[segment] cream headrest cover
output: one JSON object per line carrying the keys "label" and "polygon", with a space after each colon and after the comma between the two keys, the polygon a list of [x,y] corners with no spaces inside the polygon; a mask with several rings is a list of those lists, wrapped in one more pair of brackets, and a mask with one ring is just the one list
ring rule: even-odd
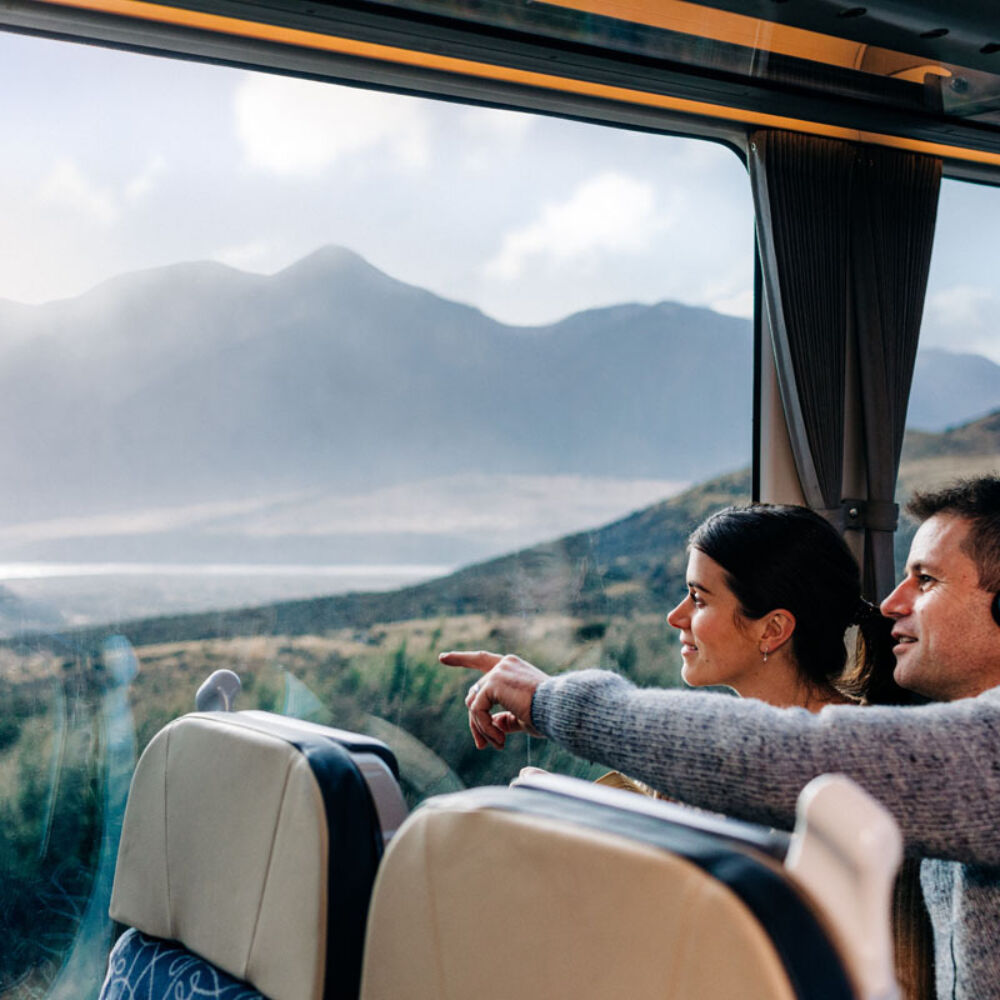
{"label": "cream headrest cover", "polygon": [[137,765],[125,814],[110,911],[113,919],[155,936],[176,941],[233,976],[246,981],[274,1000],[321,1000],[324,985],[327,908],[328,828],[322,795],[308,762],[294,746],[240,721],[239,714],[207,713],[186,716],[165,727],[150,743]]}
{"label": "cream headrest cover", "polygon": [[377,876],[369,920],[360,1000],[506,1000],[529,997],[550,1000],[794,1000],[795,993],[767,933],[732,891],[686,860],[623,836],[586,829],[574,823],[476,805],[475,793],[466,792],[431,800],[411,815],[388,848]]}

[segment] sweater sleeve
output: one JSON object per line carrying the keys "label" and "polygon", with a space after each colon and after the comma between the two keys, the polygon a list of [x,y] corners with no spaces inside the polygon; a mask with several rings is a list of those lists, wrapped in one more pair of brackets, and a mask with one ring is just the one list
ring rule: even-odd
{"label": "sweater sleeve", "polygon": [[908,854],[983,864],[1000,863],[1000,689],[956,702],[906,708],[831,706],[814,715],[803,709],[779,709],[751,699],[740,700],[703,692],[638,689],[620,676],[604,671],[582,671],[551,678],[537,689],[532,705],[533,724],[542,733],[578,755],[618,769],[681,801],[744,819],[787,829],[792,828],[797,794],[812,778],[824,773],[845,773],[883,803],[899,822]]}

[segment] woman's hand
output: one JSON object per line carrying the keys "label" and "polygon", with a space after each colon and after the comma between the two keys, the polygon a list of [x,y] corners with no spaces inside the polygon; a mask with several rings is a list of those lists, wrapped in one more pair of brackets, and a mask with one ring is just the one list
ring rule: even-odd
{"label": "woman's hand", "polygon": [[[548,677],[542,671],[517,656],[509,655],[505,656],[483,651],[458,651],[439,654],[439,661],[445,665],[478,670],[484,674],[470,689],[465,700],[469,713],[469,725],[476,747],[483,750],[488,744],[502,750],[508,733],[526,732],[534,736],[542,735],[533,727],[531,720],[531,705],[535,690]],[[491,715],[493,705],[500,705],[504,711]]]}

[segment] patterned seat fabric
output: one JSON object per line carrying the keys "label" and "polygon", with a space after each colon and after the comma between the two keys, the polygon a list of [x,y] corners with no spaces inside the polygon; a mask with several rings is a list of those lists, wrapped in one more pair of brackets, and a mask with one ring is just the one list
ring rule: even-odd
{"label": "patterned seat fabric", "polygon": [[[152,739],[136,766],[124,818],[110,910],[111,918],[146,935],[123,940],[101,1000],[182,1000],[217,996],[229,1000],[357,1000],[365,925],[373,880],[386,841],[406,813],[394,758],[386,746],[366,737],[261,713],[196,713],[172,721]],[[140,963],[131,950],[144,940],[151,942]]]}
{"label": "patterned seat fabric", "polygon": [[109,958],[108,973],[101,991],[101,1000],[138,1000],[150,997],[169,997],[176,1000],[266,1000],[258,991],[213,966],[176,943],[145,935],[133,928],[125,932],[117,942]]}

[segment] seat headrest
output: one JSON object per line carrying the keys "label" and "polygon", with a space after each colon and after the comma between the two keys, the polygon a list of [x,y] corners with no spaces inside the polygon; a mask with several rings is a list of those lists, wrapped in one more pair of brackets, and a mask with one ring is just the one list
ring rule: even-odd
{"label": "seat headrest", "polygon": [[381,851],[377,818],[363,778],[348,752],[335,741],[312,732],[293,742],[284,723],[273,726],[237,712],[188,715],[166,726],[150,743],[136,767],[124,820],[111,905],[112,918],[156,937],[176,941],[236,978],[247,981],[273,1000],[318,1000],[356,995],[364,925],[372,882]]}
{"label": "seat headrest", "polygon": [[747,841],[742,825],[722,833],[677,822],[677,810],[649,800],[632,807],[638,795],[581,785],[580,796],[565,793],[571,778],[556,788],[481,788],[429,800],[407,820],[389,847],[376,880],[366,945],[361,1000],[406,996],[410,1000],[465,996],[494,1000],[515,996],[564,997],[589,1000],[618,996],[639,1000],[730,1000],[788,1000],[819,994],[844,1000],[855,996],[838,954],[814,914],[775,860]]}

